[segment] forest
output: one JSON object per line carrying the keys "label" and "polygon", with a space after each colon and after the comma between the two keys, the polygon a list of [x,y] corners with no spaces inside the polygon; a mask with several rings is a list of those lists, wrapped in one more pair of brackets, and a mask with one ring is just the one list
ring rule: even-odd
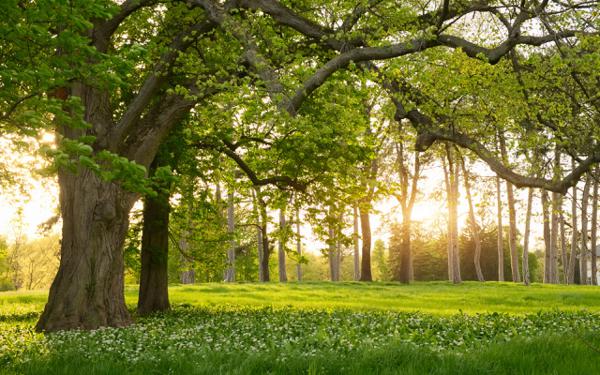
{"label": "forest", "polygon": [[86,0],[4,0],[0,2],[0,294],[0,373],[149,373],[350,374],[383,373],[429,374],[600,373],[600,222],[600,1],[594,0]]}

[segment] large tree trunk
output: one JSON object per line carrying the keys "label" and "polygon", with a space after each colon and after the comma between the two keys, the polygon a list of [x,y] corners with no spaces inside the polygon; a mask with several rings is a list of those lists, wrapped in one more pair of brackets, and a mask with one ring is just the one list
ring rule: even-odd
{"label": "large tree trunk", "polygon": [[359,238],[358,210],[355,205],[353,208],[353,237],[354,253],[353,257],[354,269],[354,274],[353,272],[354,280],[356,281],[360,280],[360,252],[359,254],[360,249]]}
{"label": "large tree trunk", "polygon": [[[230,246],[227,253],[227,258],[228,266],[226,270],[225,277],[225,282],[234,282],[236,278],[235,272],[236,252],[236,241],[232,238],[230,241]],[[235,226],[235,216],[234,197],[234,193],[232,188],[230,187],[228,192],[227,213],[227,217],[228,233],[230,236],[234,236]]]}
{"label": "large tree trunk", "polygon": [[78,174],[72,174],[63,170],[59,171],[60,201],[61,214],[63,221],[60,266],[50,289],[48,302],[36,326],[37,331],[52,331],[74,329],[93,329],[105,326],[126,326],[131,320],[124,301],[124,274],[123,245],[128,226],[128,215],[136,198],[134,194],[124,192],[118,184],[105,182],[88,169],[81,169]]}
{"label": "large tree trunk", "polygon": [[504,252],[503,229],[503,212],[501,192],[501,186],[500,177],[496,176],[497,205],[497,236],[498,270],[498,281],[505,281],[504,270]]}
{"label": "large tree trunk", "polygon": [[529,261],[528,263],[529,255],[529,244],[531,228],[531,221],[533,201],[533,188],[528,188],[528,194],[525,223],[524,239],[522,259],[523,277],[523,281],[524,285],[530,285],[530,278]]}
{"label": "large tree trunk", "polygon": [[[284,235],[279,239],[278,254],[278,266],[279,282],[287,282],[286,261],[286,253],[285,248],[286,244],[285,237]],[[285,210],[281,208],[280,213],[280,229],[282,232],[285,231],[286,227]]]}
{"label": "large tree trunk", "polygon": [[485,282],[481,267],[481,261],[480,263],[482,246],[481,242],[480,229],[476,219],[476,217],[472,197],[470,185],[470,179],[465,165],[464,158],[461,157],[461,165],[463,173],[463,178],[469,209],[469,224],[473,238],[475,247],[474,258],[474,265],[478,281]]}
{"label": "large tree trunk", "polygon": [[138,304],[138,312],[141,316],[170,309],[168,293],[168,273],[169,219],[170,211],[169,194],[162,190],[154,197],[147,196],[144,200],[143,223],[141,257],[141,273]]}
{"label": "large tree trunk", "polygon": [[361,226],[362,240],[362,253],[360,277],[360,281],[372,281],[371,262],[371,236],[370,217],[370,213],[369,202],[363,202],[359,208]]}
{"label": "large tree trunk", "polygon": [[588,175],[585,182],[582,199],[581,218],[581,248],[579,260],[580,284],[586,285],[588,276],[587,267],[589,250],[588,246],[589,240],[588,227],[589,219],[588,214],[590,191],[591,185],[590,176]]}

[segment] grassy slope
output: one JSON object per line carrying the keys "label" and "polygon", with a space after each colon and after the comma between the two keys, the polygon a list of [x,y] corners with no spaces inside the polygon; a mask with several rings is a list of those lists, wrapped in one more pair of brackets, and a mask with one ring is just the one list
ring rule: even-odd
{"label": "grassy slope", "polygon": [[[483,284],[475,282],[468,282],[458,285],[442,282],[416,283],[408,286],[391,283],[373,283],[369,284],[348,282],[334,284],[325,282],[316,283],[263,284],[225,284],[177,285],[170,288],[171,303],[176,304],[189,304],[195,306],[241,305],[246,306],[264,306],[326,309],[341,308],[356,310],[367,310],[371,309],[401,311],[418,311],[443,315],[456,313],[460,310],[467,313],[488,312],[503,312],[517,314],[555,309],[574,311],[583,309],[600,313],[600,288],[589,286],[575,286],[535,284],[529,287],[511,283],[488,282]],[[46,300],[47,292],[43,291],[0,292],[0,313],[40,311]],[[126,291],[127,303],[133,306],[137,300],[137,287],[129,286]]]}
{"label": "grassy slope", "polygon": [[[183,303],[206,306],[227,304],[257,306],[272,305],[278,307],[291,306],[297,308],[345,308],[355,310],[376,309],[398,311],[418,311],[437,314],[454,314],[461,310],[467,313],[488,312],[525,313],[551,309],[600,311],[600,288],[588,286],[543,285],[537,284],[527,287],[518,284],[490,282],[486,283],[468,282],[458,285],[442,282],[413,284],[408,286],[395,283],[379,283],[367,284],[366,283],[314,283],[266,284],[262,285],[250,284],[209,284],[190,286],[172,286],[171,291],[171,299],[173,303]],[[135,291],[131,288],[127,294],[132,302],[135,298]]]}
{"label": "grassy slope", "polygon": [[[372,373],[441,374],[600,374],[600,334],[589,333],[583,338],[574,332],[565,334],[546,334],[532,338],[524,337],[484,345],[477,349],[464,352],[449,350],[437,352],[390,342],[387,346],[364,350],[351,358],[333,353],[322,352],[309,362],[293,356],[285,363],[278,362],[278,352],[228,354],[216,352],[205,358],[194,352],[177,355],[156,352],[157,362],[137,362],[134,367],[128,362],[105,360],[91,361],[83,359],[80,355],[51,354],[15,368],[17,373],[45,374],[50,373],[64,374],[85,372],[109,374],[128,373],[194,373],[203,374],[226,373],[334,374],[339,373],[364,374]],[[454,314],[461,310],[467,313],[490,312],[504,312],[512,314],[533,313],[542,310],[585,310],[600,313],[600,287],[537,285],[529,287],[507,283],[481,283],[469,282],[459,285],[440,282],[436,283],[419,283],[409,286],[387,283],[362,284],[358,283],[246,284],[208,284],[189,286],[171,286],[171,303],[207,307],[216,307],[226,305],[259,307],[263,306],[328,309],[418,311],[438,315]],[[0,317],[5,316],[4,326],[11,324],[9,315],[41,311],[45,302],[47,291],[30,292],[0,292]],[[132,286],[126,289],[127,301],[133,308],[136,301],[136,288]],[[34,324],[28,319],[19,324]],[[90,348],[81,350],[94,351]]]}

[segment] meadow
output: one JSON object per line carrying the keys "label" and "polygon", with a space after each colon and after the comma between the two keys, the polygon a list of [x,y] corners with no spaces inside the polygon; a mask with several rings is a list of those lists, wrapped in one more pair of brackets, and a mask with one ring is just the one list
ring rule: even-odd
{"label": "meadow", "polygon": [[[128,373],[145,374],[224,374],[233,373],[262,374],[363,374],[367,373],[390,374],[589,374],[600,373],[600,290],[596,287],[535,284],[529,287],[507,283],[465,283],[461,285],[438,282],[415,284],[408,286],[391,283],[209,284],[171,286],[170,293],[173,309],[169,313],[136,319],[136,323],[124,329],[106,328],[90,332],[62,332],[44,336],[33,331],[33,325],[45,302],[46,291],[0,293],[0,372],[14,374],[64,374],[79,373],[102,374]],[[136,302],[136,286],[129,286],[126,291],[127,301],[133,312]]]}

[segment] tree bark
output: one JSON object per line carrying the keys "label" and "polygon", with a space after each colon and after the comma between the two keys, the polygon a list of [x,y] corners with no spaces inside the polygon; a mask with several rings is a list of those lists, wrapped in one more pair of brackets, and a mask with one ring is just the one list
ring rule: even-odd
{"label": "tree bark", "polygon": [[302,277],[303,275],[302,270],[302,266],[300,262],[302,258],[302,254],[301,231],[301,225],[300,220],[299,209],[296,209],[296,240],[297,254],[299,258],[299,261],[296,266],[297,276],[297,280],[298,282],[302,281]]}
{"label": "tree bark", "polygon": [[124,274],[123,245],[128,226],[128,214],[136,198],[134,194],[124,192],[117,184],[104,182],[90,170],[82,168],[78,174],[72,174],[63,170],[59,171],[60,199],[60,206],[63,222],[61,248],[61,258],[58,272],[50,289],[48,302],[36,326],[37,331],[51,331],[75,329],[94,329],[105,326],[124,326],[132,322],[124,301]]}
{"label": "tree bark", "polygon": [[[569,284],[574,284],[575,268],[576,261],[577,257],[578,237],[578,222],[577,193],[577,185],[575,185],[572,190],[572,205],[571,209],[572,219],[572,226],[571,249],[568,263],[568,267],[567,282]],[[573,164],[575,163],[573,160]]]}
{"label": "tree bark", "polygon": [[359,207],[359,212],[361,225],[362,241],[362,253],[360,277],[360,281],[372,281],[371,262],[371,238],[370,215],[370,211],[369,202],[362,202]]}
{"label": "tree bark", "polygon": [[503,215],[501,191],[501,186],[500,177],[496,176],[497,205],[497,242],[498,264],[498,281],[505,281],[504,270],[504,252],[503,229]]}
{"label": "tree bark", "polygon": [[448,208],[448,267],[449,281],[456,283],[461,283],[460,264],[458,246],[458,203],[459,167],[455,157],[453,148],[447,144],[446,147],[446,155],[448,163],[447,169],[444,168],[446,176],[445,181],[446,181]]}
{"label": "tree bark", "polygon": [[279,282],[287,282],[286,261],[286,253],[285,249],[286,243],[284,232],[286,229],[285,209],[280,209],[280,215],[279,219],[280,223],[280,229],[282,232],[282,236],[279,240],[278,255],[278,266]]}
{"label": "tree bark", "polygon": [[533,188],[528,188],[528,194],[525,225],[524,237],[523,252],[522,257],[523,279],[523,284],[529,286],[531,281],[530,278],[529,261],[528,263],[529,255],[529,244],[531,228],[531,221],[533,201]]}
{"label": "tree bark", "polygon": [[562,201],[559,193],[552,192],[552,202],[550,242],[550,249],[549,262],[550,260],[549,269],[550,272],[549,277],[549,282],[553,284],[559,284],[558,264],[559,222],[560,212],[562,209]]}
{"label": "tree bark", "polygon": [[411,213],[407,210],[403,209],[403,217],[401,225],[400,252],[400,271],[397,277],[397,280],[402,283],[408,284],[414,280],[414,276],[411,243]]}
{"label": "tree bark", "polygon": [[568,282],[568,254],[566,234],[566,229],[564,213],[562,211],[560,214],[560,226],[561,248],[561,261],[563,268],[563,280],[566,285]]}
{"label": "tree bark", "polygon": [[141,272],[138,304],[137,309],[139,315],[147,315],[156,312],[167,311],[170,307],[168,293],[168,271],[169,221],[170,209],[169,194],[161,189],[155,197],[147,196],[144,201],[141,259]]}
{"label": "tree bark", "polygon": [[354,280],[356,281],[360,280],[360,252],[359,254],[360,249],[359,238],[358,209],[355,205],[353,208],[353,236],[354,254],[353,258],[354,266]]}
{"label": "tree bark", "polygon": [[548,192],[545,190],[541,190],[541,201],[543,217],[543,234],[545,251],[544,256],[544,283],[551,283],[551,255],[552,251],[551,234],[550,215],[549,211],[550,209],[550,205],[548,196]]}
{"label": "tree bark", "polygon": [[[230,247],[227,253],[228,259],[228,265],[225,276],[225,282],[234,282],[236,278],[235,269],[236,256],[235,252],[236,246],[236,241],[232,238],[230,241]],[[233,236],[235,229],[235,218],[234,195],[234,191],[230,186],[228,193],[227,211],[227,215],[228,235]]]}
{"label": "tree bark", "polygon": [[[509,231],[508,235],[509,239],[509,245],[511,264],[511,274],[513,282],[521,282],[517,250],[517,233],[516,214],[514,192],[512,183],[506,180],[507,197],[509,216]],[[509,162],[504,135],[500,134],[498,135],[502,159],[507,165]]]}
{"label": "tree bark", "polygon": [[260,277],[259,277],[262,282],[269,282],[270,280],[269,260],[270,256],[270,250],[268,232],[268,217],[266,204],[261,196],[257,196],[258,205],[260,216],[260,228],[261,250],[262,256],[260,264]]}
{"label": "tree bark", "polygon": [[337,245],[338,245],[336,236],[335,231],[333,225],[330,224],[329,229],[329,233],[328,231],[329,236],[328,240],[329,244],[328,256],[330,273],[330,279],[333,283],[339,281],[339,265],[337,262]]}
{"label": "tree bark", "polygon": [[478,281],[483,282],[485,280],[482,272],[480,258],[481,260],[481,251],[482,247],[481,243],[480,228],[477,222],[473,203],[470,185],[470,179],[465,165],[464,158],[461,157],[461,166],[463,173],[463,180],[469,208],[469,224],[473,238],[475,246],[474,261],[474,265]]}
{"label": "tree bark", "polygon": [[590,176],[588,175],[585,182],[582,199],[581,218],[581,248],[579,260],[580,280],[580,284],[584,285],[587,284],[587,265],[589,249],[588,246],[589,240],[588,227],[589,219],[588,215],[590,192],[591,185]]}
{"label": "tree bark", "polygon": [[598,167],[596,167],[593,177],[594,179],[593,187],[592,204],[591,232],[591,285],[598,285],[597,274],[597,258],[598,218],[598,210],[599,196]]}

